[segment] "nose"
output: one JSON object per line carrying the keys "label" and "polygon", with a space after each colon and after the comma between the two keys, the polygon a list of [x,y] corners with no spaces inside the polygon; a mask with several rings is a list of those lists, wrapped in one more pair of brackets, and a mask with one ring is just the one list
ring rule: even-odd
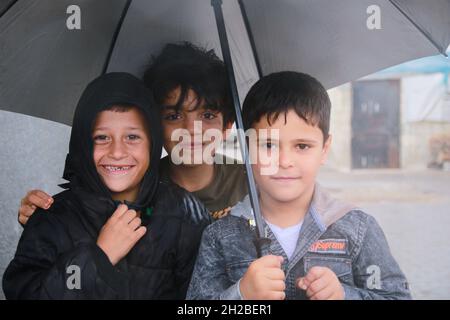
{"label": "nose", "polygon": [[285,169],[292,167],[293,163],[291,152],[282,148],[280,148],[279,151],[279,157],[278,155],[279,163],[279,167]]}
{"label": "nose", "polygon": [[184,124],[183,122],[184,129],[188,130],[188,131],[193,137],[195,130],[196,126],[198,127],[199,125],[191,115],[192,114],[188,114],[184,119]]}
{"label": "nose", "polygon": [[127,155],[126,147],[124,142],[115,140],[111,143],[109,152],[109,156],[113,159],[119,160],[125,158]]}
{"label": "nose", "polygon": [[190,114],[189,115],[185,117],[183,125],[185,129],[189,132],[190,136],[194,139],[199,138],[201,139],[202,133],[202,121],[197,120],[195,117]]}

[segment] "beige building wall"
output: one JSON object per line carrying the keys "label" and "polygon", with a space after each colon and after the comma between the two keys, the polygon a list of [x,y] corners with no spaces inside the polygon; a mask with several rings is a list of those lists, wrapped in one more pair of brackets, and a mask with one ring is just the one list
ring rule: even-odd
{"label": "beige building wall", "polygon": [[[419,90],[422,82],[432,81],[436,78],[436,74],[431,74],[427,75],[415,75],[408,77],[400,78],[401,84],[401,95],[400,118],[401,125],[400,148],[400,167],[406,169],[425,169],[432,158],[431,154],[429,141],[432,136],[445,134],[450,135],[450,122],[437,120],[431,121],[422,121],[408,122],[407,115],[407,95],[414,96],[414,94],[420,94],[407,85],[408,79],[411,83],[411,78],[418,83]],[[438,103],[444,104],[450,108],[449,96],[443,91]],[[426,95],[424,97],[428,99],[434,98]],[[437,76],[442,77],[439,73]],[[422,96],[428,93],[423,93]]]}
{"label": "beige building wall", "polygon": [[[407,109],[405,95],[412,93],[404,85],[401,77],[389,77],[391,80],[396,78],[400,80],[400,144],[399,148],[400,156],[400,168],[407,169],[421,169],[426,168],[431,158],[429,142],[430,138],[435,135],[446,134],[450,134],[450,122],[442,121],[431,121],[409,122],[406,119],[406,107]],[[352,130],[351,125],[352,103],[352,85],[350,83],[328,90],[332,105],[330,127],[330,131],[333,137],[333,141],[326,167],[343,171],[347,171],[351,170],[351,144]]]}
{"label": "beige building wall", "polygon": [[332,103],[330,121],[330,130],[333,140],[328,160],[326,166],[335,169],[343,171],[349,171],[351,168],[351,124],[352,102],[352,93],[351,84],[349,83],[338,87],[328,90],[331,102]]}

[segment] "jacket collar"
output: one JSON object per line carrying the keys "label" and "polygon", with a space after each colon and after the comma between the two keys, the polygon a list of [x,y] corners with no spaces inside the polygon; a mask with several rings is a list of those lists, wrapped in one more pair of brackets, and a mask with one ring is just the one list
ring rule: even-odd
{"label": "jacket collar", "polygon": [[[318,225],[319,229],[324,231],[332,224],[341,218],[350,211],[357,208],[353,205],[332,197],[316,182],[313,195],[308,212],[315,223]],[[247,220],[254,220],[254,215],[248,194],[244,199],[233,207],[230,214],[234,216],[243,218]]]}
{"label": "jacket collar", "polygon": [[[289,262],[281,246],[278,242],[267,224],[263,218],[265,236],[272,240],[269,249],[271,254],[282,255],[285,259],[285,268],[288,273],[306,253],[313,243],[319,239],[329,226],[341,218],[350,211],[356,208],[355,206],[340,200],[334,199],[316,182],[314,192],[309,209],[306,214],[300,231],[300,235],[294,252]],[[230,214],[237,217],[240,217],[248,221],[254,221],[254,215],[248,194],[244,199],[233,207]]]}
{"label": "jacket collar", "polygon": [[82,211],[79,213],[83,222],[89,231],[93,236],[97,236],[101,229],[114,212],[117,207],[114,201],[110,198],[88,192],[80,187],[71,187],[70,189],[76,197],[79,206],[81,206]]}

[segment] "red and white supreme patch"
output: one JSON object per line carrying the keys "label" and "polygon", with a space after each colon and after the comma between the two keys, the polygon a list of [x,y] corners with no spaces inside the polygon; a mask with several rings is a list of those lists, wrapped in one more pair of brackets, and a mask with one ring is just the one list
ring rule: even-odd
{"label": "red and white supreme patch", "polygon": [[347,240],[345,239],[322,239],[313,243],[310,247],[308,251],[310,252],[319,253],[329,253],[342,254],[346,254],[347,250]]}

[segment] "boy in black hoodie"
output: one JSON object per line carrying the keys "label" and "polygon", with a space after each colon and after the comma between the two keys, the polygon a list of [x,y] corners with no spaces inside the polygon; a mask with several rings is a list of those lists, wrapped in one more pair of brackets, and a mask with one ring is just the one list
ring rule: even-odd
{"label": "boy in black hoodie", "polygon": [[3,276],[3,289],[8,299],[184,299],[189,282],[202,231],[211,219],[205,208],[194,198],[178,187],[159,182],[158,169],[162,146],[159,112],[152,100],[151,95],[140,80],[126,73],[112,73],[101,76],[89,84],[79,101],[75,114],[64,174],[69,183],[64,186],[68,189],[54,197],[55,202],[47,212],[39,208],[28,222],[22,235],[15,256]]}

